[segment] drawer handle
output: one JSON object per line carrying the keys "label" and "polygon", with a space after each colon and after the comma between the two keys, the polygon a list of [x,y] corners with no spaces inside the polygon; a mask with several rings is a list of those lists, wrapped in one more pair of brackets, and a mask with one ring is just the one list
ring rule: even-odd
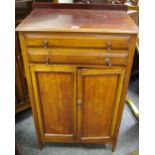
{"label": "drawer handle", "polygon": [[48,44],[48,40],[45,39],[43,42],[44,46],[44,48],[47,48]]}
{"label": "drawer handle", "polygon": [[110,58],[105,58],[105,64],[109,66],[113,66],[112,65],[110,61]]}
{"label": "drawer handle", "polygon": [[46,61],[47,66],[49,63],[49,58],[47,56]]}
{"label": "drawer handle", "polygon": [[107,43],[107,49],[108,51],[111,50],[112,44],[111,40],[110,42],[109,40]]}

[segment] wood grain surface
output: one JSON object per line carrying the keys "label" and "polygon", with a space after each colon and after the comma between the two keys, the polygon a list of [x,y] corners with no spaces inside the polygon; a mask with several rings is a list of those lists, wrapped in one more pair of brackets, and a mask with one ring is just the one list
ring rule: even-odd
{"label": "wood grain surface", "polygon": [[82,103],[81,108],[80,115],[80,124],[81,128],[80,139],[82,141],[101,142],[105,140],[105,139],[109,139],[113,137],[113,130],[112,132],[115,122],[115,118],[118,114],[114,111],[118,111],[118,106],[121,94],[122,86],[123,85],[124,71],[121,67],[116,69],[89,69],[79,70],[78,74],[79,78],[79,85],[80,92],[78,100],[81,100]]}
{"label": "wood grain surface", "polygon": [[113,33],[137,33],[138,30],[137,27],[129,15],[127,15],[126,11],[122,10],[109,10],[111,11],[105,10],[90,10],[80,9],[82,10],[74,9],[34,9],[31,13],[16,29],[16,31],[40,31],[40,32],[44,31],[49,32],[47,31],[54,32],[86,32]]}
{"label": "wood grain surface", "polygon": [[75,73],[76,73],[74,68],[62,66],[61,67],[57,66],[37,65],[33,65],[32,67],[31,65],[31,70],[32,76],[35,99],[37,106],[37,110],[39,118],[40,126],[42,134],[42,137],[50,136],[51,137],[59,137],[66,140],[69,138],[70,139],[74,139],[75,134],[76,130],[76,111],[75,106],[76,108],[75,93],[75,84],[74,84],[76,80]]}

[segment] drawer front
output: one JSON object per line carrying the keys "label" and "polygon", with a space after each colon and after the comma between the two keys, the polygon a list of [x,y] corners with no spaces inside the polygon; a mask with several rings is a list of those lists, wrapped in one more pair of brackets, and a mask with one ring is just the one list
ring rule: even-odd
{"label": "drawer front", "polygon": [[66,49],[54,48],[50,49],[46,48],[28,48],[28,54],[29,62],[34,63],[55,63],[74,64],[84,64],[109,65],[109,66],[114,65],[124,65],[124,67],[127,63],[128,53],[127,51],[122,51],[118,52],[118,51],[109,52],[101,50],[79,49]]}
{"label": "drawer front", "polygon": [[106,49],[110,50],[113,49],[128,50],[128,48],[130,37],[129,35],[87,35],[81,34],[83,35],[77,34],[78,35],[65,34],[61,33],[61,35],[59,34],[54,34],[46,33],[48,34],[43,33],[37,34],[39,33],[26,33],[25,36],[26,42],[28,47],[90,47]]}

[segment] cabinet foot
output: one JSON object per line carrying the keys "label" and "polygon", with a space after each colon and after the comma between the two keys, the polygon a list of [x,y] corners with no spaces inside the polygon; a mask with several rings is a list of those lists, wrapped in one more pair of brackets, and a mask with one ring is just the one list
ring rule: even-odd
{"label": "cabinet foot", "polygon": [[116,141],[115,140],[112,144],[112,152],[116,151],[115,150],[116,145]]}
{"label": "cabinet foot", "polygon": [[38,144],[39,149],[41,150],[43,147],[43,142],[41,141],[39,141]]}

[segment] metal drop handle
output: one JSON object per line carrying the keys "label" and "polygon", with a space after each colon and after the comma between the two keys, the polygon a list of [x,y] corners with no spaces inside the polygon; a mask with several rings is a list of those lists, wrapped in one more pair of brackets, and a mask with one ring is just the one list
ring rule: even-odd
{"label": "metal drop handle", "polygon": [[49,62],[49,57],[47,57],[46,59],[46,63],[48,66]]}
{"label": "metal drop handle", "polygon": [[107,49],[108,51],[111,50],[112,46],[112,42],[110,41],[108,41],[107,44]]}
{"label": "metal drop handle", "polygon": [[46,38],[43,42],[44,46],[44,48],[47,48],[48,44],[48,40]]}
{"label": "metal drop handle", "polygon": [[110,58],[105,58],[105,64],[109,66],[113,66],[112,65],[110,61]]}

